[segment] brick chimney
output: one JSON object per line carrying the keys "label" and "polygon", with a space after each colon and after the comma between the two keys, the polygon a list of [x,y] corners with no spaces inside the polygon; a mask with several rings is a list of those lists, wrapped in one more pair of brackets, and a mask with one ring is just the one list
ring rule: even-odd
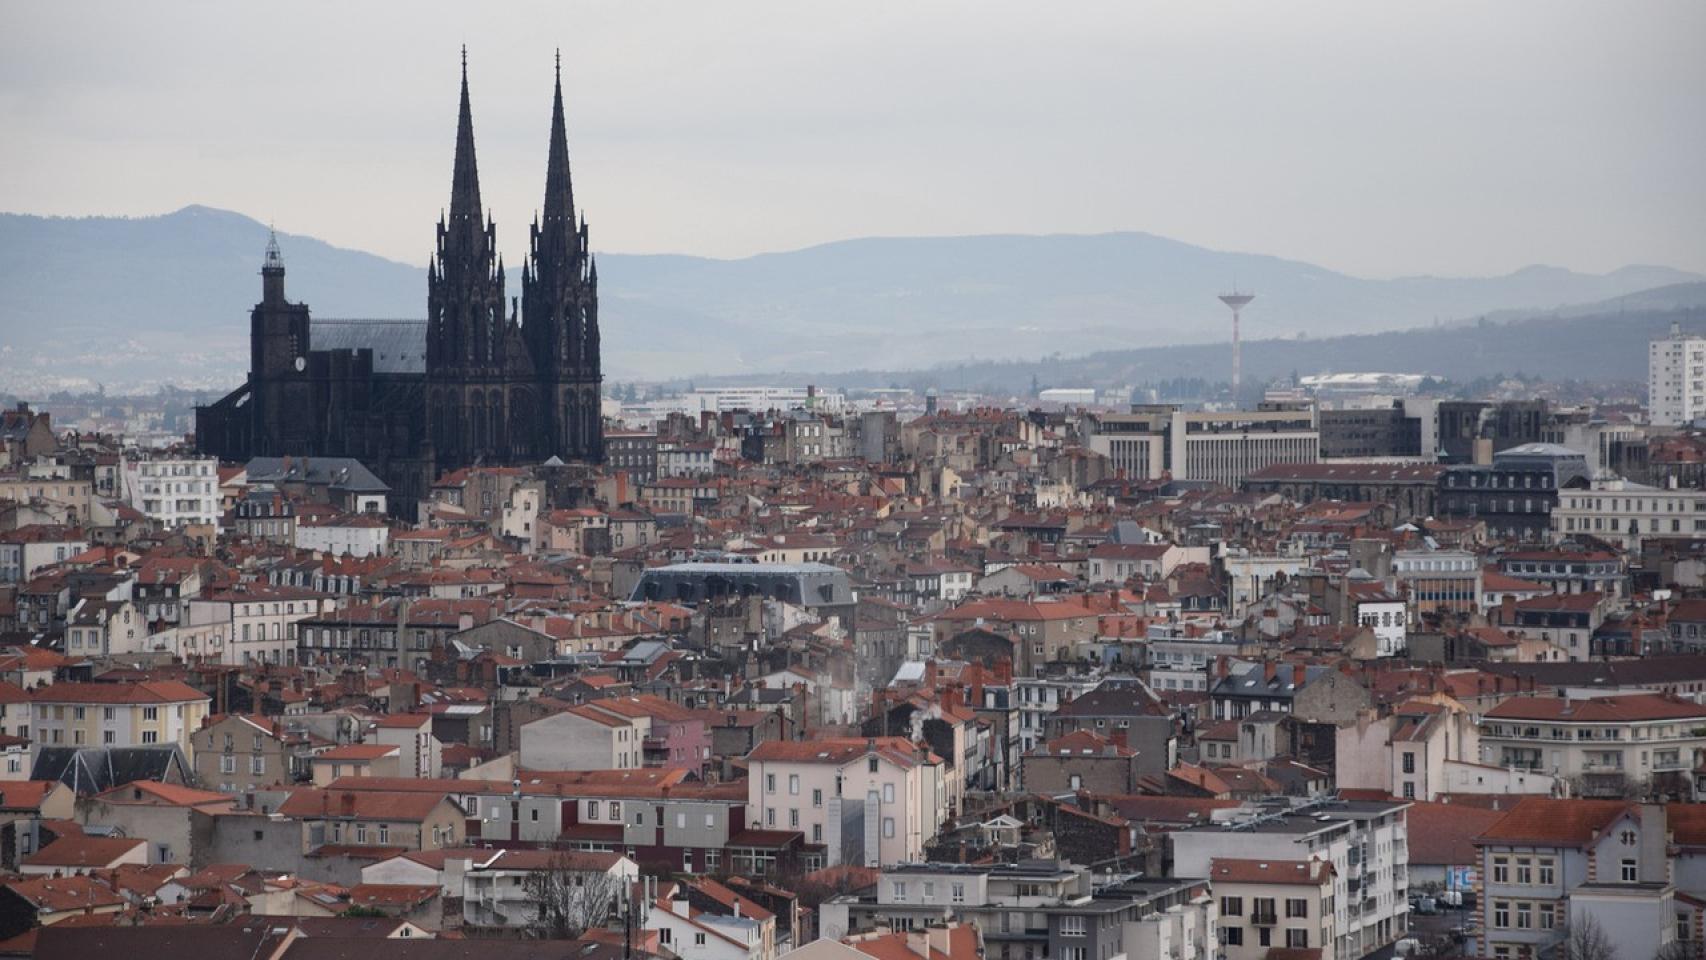
{"label": "brick chimney", "polygon": [[1264,681],[1271,683],[1274,681],[1277,675],[1277,665],[1275,661],[1269,660],[1264,662]]}
{"label": "brick chimney", "polygon": [[1305,683],[1307,667],[1302,664],[1296,664],[1293,668],[1293,683],[1297,688],[1301,689]]}

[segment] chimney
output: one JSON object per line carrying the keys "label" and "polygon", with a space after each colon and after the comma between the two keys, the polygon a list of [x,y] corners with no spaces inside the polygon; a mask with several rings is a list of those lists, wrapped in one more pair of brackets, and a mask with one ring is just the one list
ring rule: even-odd
{"label": "chimney", "polygon": [[1295,664],[1293,670],[1293,682],[1294,686],[1300,689],[1304,686],[1306,677],[1306,666],[1302,664]]}
{"label": "chimney", "polygon": [[1277,664],[1273,660],[1264,661],[1264,681],[1271,683],[1275,680],[1277,673]]}
{"label": "chimney", "polygon": [[1125,748],[1129,746],[1128,739],[1128,731],[1124,728],[1116,728],[1110,735],[1111,742],[1118,747]]}
{"label": "chimney", "polygon": [[342,794],[342,808],[345,815],[353,815],[355,811],[355,793],[347,791]]}

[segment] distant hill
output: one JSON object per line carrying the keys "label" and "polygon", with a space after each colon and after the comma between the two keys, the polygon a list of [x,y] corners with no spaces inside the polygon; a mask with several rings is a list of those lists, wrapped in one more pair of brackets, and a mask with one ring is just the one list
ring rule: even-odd
{"label": "distant hill", "polygon": [[[1234,282],[1259,294],[1245,316],[1247,336],[1322,336],[1396,329],[1505,311],[1548,311],[1700,280],[1698,275],[1663,267],[1631,266],[1601,276],[1533,266],[1502,277],[1367,280],[1276,257],[1219,252],[1137,232],[1093,235],[866,238],[732,261],[670,255],[600,255],[606,371],[616,379],[794,370],[907,369],[975,359],[1013,358],[1220,340],[1227,316],[1213,296]],[[167,379],[187,385],[235,384],[244,371],[247,312],[257,296],[256,266],[267,228],[240,214],[193,206],[161,217],[58,219],[0,213],[0,387],[39,386],[67,378],[116,383]],[[420,317],[424,314],[425,270],[301,236],[281,235],[292,298],[306,301],[320,317]]]}
{"label": "distant hill", "polygon": [[[1539,315],[1435,325],[1399,331],[1326,338],[1254,340],[1244,342],[1242,360],[1247,385],[1298,375],[1337,372],[1391,372],[1430,375],[1460,382],[1488,376],[1524,374],[1559,379],[1644,381],[1647,375],[1647,342],[1668,332],[1673,319],[1687,331],[1706,335],[1706,281],[1640,292],[1626,298],[1630,305],[1604,303]],[[929,369],[871,370],[806,375],[806,379],[828,388],[893,384],[915,388],[968,389],[1025,395],[1033,382],[1043,387],[1116,387],[1194,377],[1214,384],[1229,379],[1230,347],[1224,342],[1099,352],[1078,356],[1051,356],[1029,361],[946,364]],[[757,377],[701,379],[700,386],[736,382]]]}

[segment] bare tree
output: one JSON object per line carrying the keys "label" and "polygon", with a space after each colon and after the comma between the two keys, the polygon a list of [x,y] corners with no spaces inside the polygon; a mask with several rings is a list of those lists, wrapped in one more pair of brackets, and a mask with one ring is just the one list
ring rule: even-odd
{"label": "bare tree", "polygon": [[1583,913],[1577,922],[1571,924],[1563,944],[1563,960],[1618,960],[1615,947],[1599,923],[1591,915]]}
{"label": "bare tree", "polygon": [[574,939],[589,929],[604,925],[614,913],[625,886],[623,880],[600,870],[578,867],[570,855],[560,852],[553,856],[545,869],[529,872],[522,885],[535,910],[534,920],[526,927],[529,935],[539,939]]}

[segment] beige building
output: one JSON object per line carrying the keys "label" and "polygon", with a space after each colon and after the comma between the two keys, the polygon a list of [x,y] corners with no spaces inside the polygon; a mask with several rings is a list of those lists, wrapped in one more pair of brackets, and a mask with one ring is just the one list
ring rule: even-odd
{"label": "beige building", "polygon": [[1480,726],[1481,760],[1488,765],[1539,771],[1572,781],[1576,796],[1625,796],[1628,789],[1650,785],[1691,798],[1693,772],[1706,757],[1706,706],[1662,694],[1634,694],[1625,696],[1578,699],[1554,697],[1512,697],[1486,712]]}
{"label": "beige building", "polygon": [[195,732],[194,768],[201,785],[229,792],[246,792],[261,787],[295,782],[306,763],[309,740],[305,733],[287,729],[271,718],[252,715],[232,714],[213,718],[207,726]]}
{"label": "beige building", "polygon": [[57,683],[32,692],[32,738],[36,746],[137,746],[177,744],[193,759],[195,746],[191,735],[202,726],[208,714],[209,696],[177,680],[129,683]]}
{"label": "beige building", "polygon": [[1215,858],[1211,863],[1209,878],[1219,902],[1219,942],[1225,960],[1263,960],[1271,949],[1319,951],[1320,960],[1337,960],[1333,864],[1324,859],[1276,860]]}
{"label": "beige building", "polygon": [[466,813],[444,793],[403,793],[302,788],[294,792],[276,811],[280,816],[298,821],[301,826],[301,851],[308,854],[325,846],[388,846],[414,850],[430,850],[462,846],[465,838]]}
{"label": "beige building", "polygon": [[802,831],[807,842],[826,845],[825,865],[857,862],[868,866],[887,865],[923,859],[924,845],[935,837],[947,811],[944,761],[929,751],[897,736],[878,738],[829,738],[806,741],[773,740],[762,743],[748,755],[748,819],[755,829]]}

